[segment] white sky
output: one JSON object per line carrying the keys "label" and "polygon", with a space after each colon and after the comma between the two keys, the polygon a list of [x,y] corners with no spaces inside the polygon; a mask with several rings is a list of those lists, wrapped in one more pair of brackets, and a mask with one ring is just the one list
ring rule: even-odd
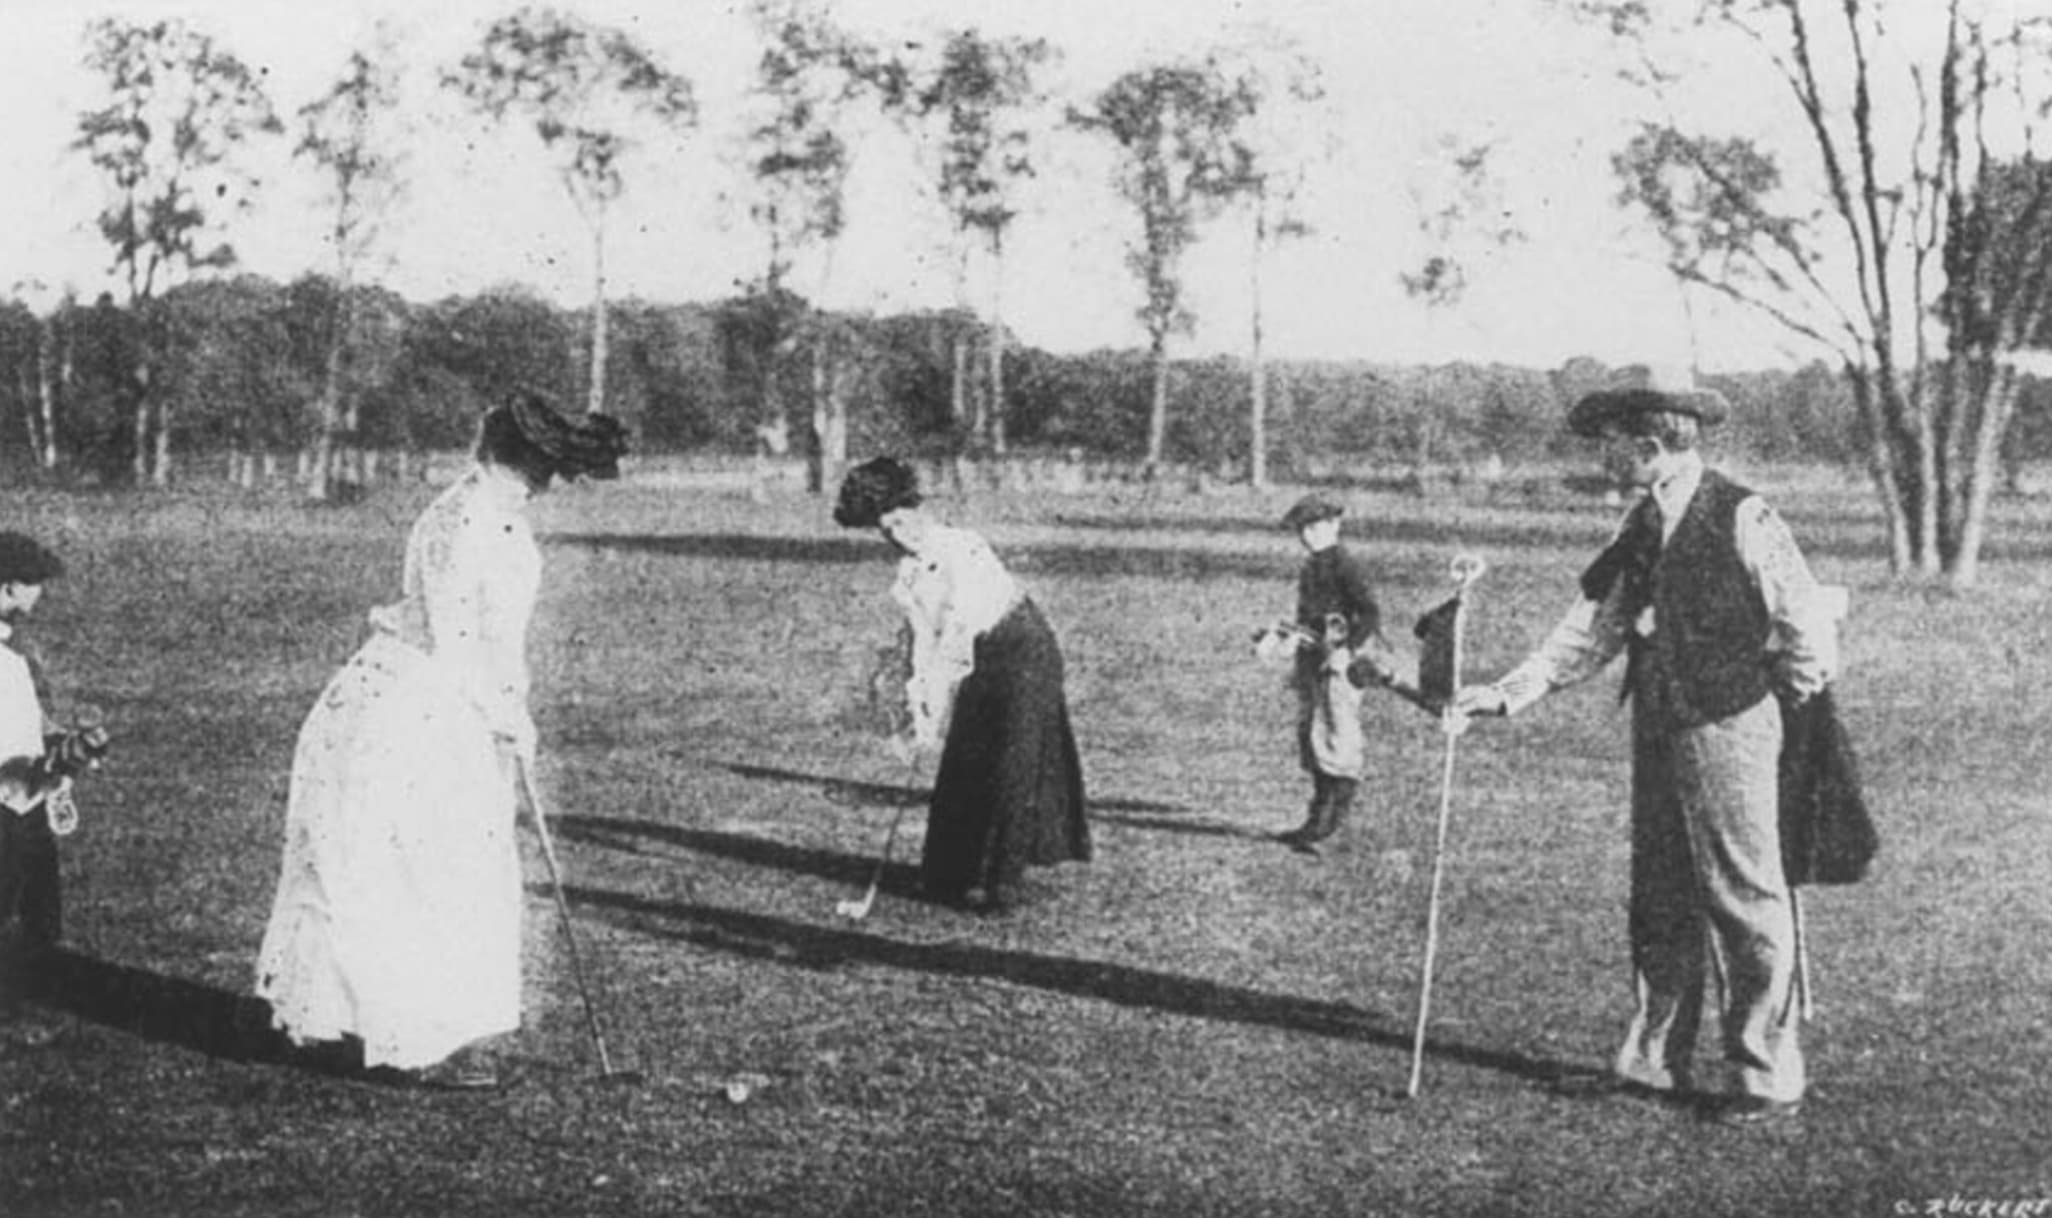
{"label": "white sky", "polygon": [[[846,25],[878,39],[921,39],[948,25],[1047,36],[1066,56],[1051,83],[1059,101],[1082,101],[1127,67],[1233,39],[1233,30],[1258,21],[1296,35],[1325,65],[1341,150],[1311,188],[1312,237],[1283,251],[1265,273],[1269,350],[1278,355],[1416,362],[1468,359],[1551,367],[1581,353],[1616,362],[1699,362],[1708,369],[1786,364],[1813,355],[1766,326],[1698,302],[1693,328],[1649,238],[1616,209],[1608,160],[1646,103],[1615,81],[1595,34],[1551,13],[1543,0],[841,0],[833,10]],[[427,87],[431,70],[454,61],[513,0],[0,0],[0,295],[30,281],[91,295],[105,286],[109,252],[91,224],[103,188],[69,144],[79,113],[103,100],[102,83],[82,66],[84,23],[101,13],[180,15],[262,71],[279,113],[288,116],[329,85],[380,15],[398,24],[418,119],[411,194],[389,225],[379,280],[417,302],[519,281],[570,307],[589,299],[590,260],[583,229],[528,133],[485,129]],[[613,295],[669,301],[709,300],[758,275],[764,249],[727,193],[740,182],[728,159],[756,49],[738,3],[721,0],[560,0],[557,6],[628,30],[698,87],[702,129],[678,150],[633,161],[607,250]],[[1138,288],[1123,264],[1123,244],[1137,223],[1110,186],[1104,152],[1083,135],[1063,134],[1042,151],[1043,173],[1013,231],[1005,290],[1006,318],[1026,342],[1058,351],[1142,344]],[[821,297],[832,306],[886,310],[945,305],[953,298],[940,220],[912,151],[886,132],[860,142],[849,228]],[[1431,177],[1430,151],[1444,138],[1496,138],[1509,203],[1530,239],[1478,272],[1464,305],[1437,317],[1405,296],[1397,278],[1422,258],[1411,187]],[[319,243],[318,178],[279,141],[259,204],[229,232],[245,269],[283,280],[329,265]],[[1187,270],[1198,327],[1183,352],[1240,351],[1249,325],[1245,224],[1230,219],[1209,227]]]}

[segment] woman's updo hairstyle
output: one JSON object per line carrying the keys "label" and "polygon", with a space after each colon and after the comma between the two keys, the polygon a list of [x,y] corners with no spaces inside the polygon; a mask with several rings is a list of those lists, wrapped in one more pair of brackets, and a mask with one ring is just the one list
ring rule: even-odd
{"label": "woman's updo hairstyle", "polygon": [[487,412],[481,426],[475,454],[479,460],[513,469],[538,487],[546,486],[553,477],[609,480],[619,478],[619,462],[627,447],[626,431],[616,418],[595,411],[573,416],[561,411],[547,395],[531,389],[515,393],[508,402]]}
{"label": "woman's updo hairstyle", "polygon": [[875,458],[851,469],[842,481],[834,514],[836,523],[848,528],[875,528],[891,511],[918,506],[922,501],[916,473],[910,466],[895,458],[886,456]]}

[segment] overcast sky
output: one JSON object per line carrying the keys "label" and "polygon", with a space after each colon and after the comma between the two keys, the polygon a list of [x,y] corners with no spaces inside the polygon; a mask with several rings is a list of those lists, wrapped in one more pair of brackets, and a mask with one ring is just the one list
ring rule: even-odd
{"label": "overcast sky", "polygon": [[[1616,209],[1608,160],[1646,104],[1616,81],[1598,37],[1532,0],[840,0],[832,9],[847,26],[880,41],[924,41],[950,25],[1046,36],[1065,56],[1049,82],[1059,101],[1083,100],[1130,66],[1237,40],[1255,23],[1296,36],[1325,66],[1338,150],[1316,179],[1307,209],[1314,233],[1280,253],[1266,272],[1269,346],[1275,354],[1404,362],[1472,359],[1550,367],[1581,353],[1612,361],[1700,362],[1708,369],[1786,364],[1811,355],[1770,329],[1698,304],[1693,324],[1649,239]],[[102,101],[104,85],[82,66],[84,23],[95,13],[180,15],[259,69],[282,115],[321,93],[382,16],[399,30],[417,120],[409,197],[389,225],[376,278],[415,301],[516,281],[571,307],[588,301],[591,263],[583,229],[528,133],[487,131],[427,88],[433,70],[454,61],[513,0],[140,0],[98,5],[74,0],[0,0],[0,294],[28,280],[89,295],[108,285],[109,252],[91,225],[102,187],[69,143],[80,112]],[[669,302],[712,299],[759,275],[765,249],[736,200],[730,157],[756,48],[738,4],[722,0],[564,0],[556,6],[628,30],[698,88],[702,129],[677,150],[643,150],[609,237],[612,294]],[[1043,172],[1013,233],[1004,296],[1007,318],[1025,342],[1061,351],[1144,343],[1123,250],[1137,222],[1109,185],[1105,153],[1083,135],[1061,134],[1042,151]],[[811,266],[800,284],[834,306],[883,310],[948,305],[953,292],[940,217],[924,190],[925,170],[903,140],[883,131],[859,141],[849,231],[825,277]],[[1448,140],[1495,140],[1507,204],[1529,239],[1476,271],[1467,301],[1438,315],[1406,297],[1397,277],[1423,258],[1414,193],[1434,183],[1435,152]],[[258,205],[229,233],[246,269],[282,280],[330,265],[319,242],[318,180],[280,144]],[[1227,219],[1209,227],[1187,270],[1198,328],[1184,351],[1240,351],[1249,327],[1245,223]]]}

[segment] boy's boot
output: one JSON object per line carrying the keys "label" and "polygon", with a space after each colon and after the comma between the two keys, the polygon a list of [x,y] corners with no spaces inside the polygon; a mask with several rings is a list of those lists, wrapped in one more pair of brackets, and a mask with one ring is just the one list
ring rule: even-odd
{"label": "boy's boot", "polygon": [[1350,815],[1352,806],[1360,785],[1358,780],[1350,778],[1332,778],[1322,837],[1331,837],[1344,827]]}
{"label": "boy's boot", "polygon": [[1327,815],[1326,809],[1331,797],[1331,779],[1323,773],[1314,772],[1312,776],[1314,784],[1314,792],[1308,805],[1304,822],[1296,828],[1279,835],[1279,840],[1294,847],[1300,847],[1314,840],[1320,835]]}

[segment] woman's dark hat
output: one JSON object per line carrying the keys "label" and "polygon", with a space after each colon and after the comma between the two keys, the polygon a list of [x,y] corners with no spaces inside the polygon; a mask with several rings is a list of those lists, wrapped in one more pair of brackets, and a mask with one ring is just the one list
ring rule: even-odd
{"label": "woman's dark hat", "polygon": [[23,533],[0,531],[0,583],[40,585],[63,575],[64,566],[53,552]]}
{"label": "woman's dark hat", "polygon": [[842,481],[834,514],[835,523],[852,528],[872,528],[879,524],[883,516],[897,509],[918,506],[923,500],[918,488],[916,470],[894,457],[878,457],[851,469]]}
{"label": "woman's dark hat", "polygon": [[1704,428],[1722,423],[1729,413],[1729,403],[1718,391],[1697,385],[1692,375],[1681,369],[1636,365],[1617,370],[1605,387],[1585,395],[1569,410],[1568,427],[1573,434],[1587,438],[1598,438],[1615,425],[1629,426],[1634,419],[1659,411],[1693,416]]}
{"label": "woman's dark hat", "polygon": [[619,460],[628,449],[626,429],[616,418],[595,411],[571,416],[556,408],[546,396],[531,390],[514,395],[508,406],[512,420],[523,438],[552,463],[554,472],[567,479],[584,478],[607,480],[619,478]]}
{"label": "woman's dark hat", "polygon": [[1324,520],[1344,516],[1345,508],[1335,497],[1323,492],[1311,492],[1298,499],[1282,517],[1281,524],[1286,530],[1299,531],[1311,524]]}

